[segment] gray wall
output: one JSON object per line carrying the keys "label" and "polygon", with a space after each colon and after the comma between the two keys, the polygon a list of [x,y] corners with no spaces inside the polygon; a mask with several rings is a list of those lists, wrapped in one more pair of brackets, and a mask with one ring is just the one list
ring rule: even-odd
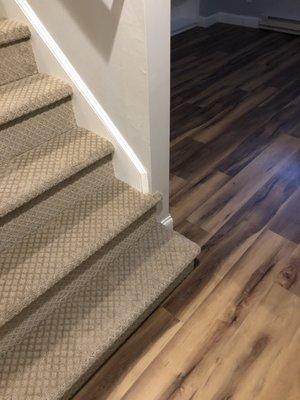
{"label": "gray wall", "polygon": [[171,0],[172,33],[180,30],[186,28],[184,27],[190,26],[196,23],[199,15],[199,0]]}
{"label": "gray wall", "polygon": [[199,11],[201,16],[208,16],[214,14],[220,10],[222,3],[224,3],[224,0],[200,0],[199,5]]}
{"label": "gray wall", "polygon": [[186,27],[191,26],[196,23],[199,15],[204,16],[208,16],[219,12],[223,12],[242,15],[251,16],[269,15],[300,20],[300,0],[229,0],[171,0],[172,28],[172,34]]}
{"label": "gray wall", "polygon": [[254,0],[250,1],[242,0],[200,0],[200,15],[204,16],[213,14],[219,11],[236,14],[251,16],[258,16],[265,14],[281,17],[300,19],[300,0]]}

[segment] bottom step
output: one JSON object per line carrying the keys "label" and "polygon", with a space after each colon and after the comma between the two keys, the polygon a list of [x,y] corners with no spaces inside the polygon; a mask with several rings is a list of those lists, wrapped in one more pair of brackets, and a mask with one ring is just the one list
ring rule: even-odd
{"label": "bottom step", "polygon": [[21,343],[0,358],[0,400],[50,400],[69,399],[70,397],[154,309],[181,281],[192,268],[192,262],[199,252],[198,246],[174,232],[166,229],[160,224],[156,222],[155,217],[151,217],[138,241],[119,256],[113,263],[99,269],[98,275],[77,292],[72,299],[60,305],[58,309],[29,334]]}

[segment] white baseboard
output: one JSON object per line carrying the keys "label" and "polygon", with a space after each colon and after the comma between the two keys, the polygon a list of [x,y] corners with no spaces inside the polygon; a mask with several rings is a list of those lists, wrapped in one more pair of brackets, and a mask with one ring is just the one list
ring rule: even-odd
{"label": "white baseboard", "polygon": [[183,27],[182,27],[178,29],[176,29],[171,32],[171,36],[174,36],[178,34],[186,31],[198,26],[198,23],[194,22],[189,24],[188,24]]}
{"label": "white baseboard", "polygon": [[[43,66],[45,66],[45,72],[51,73],[51,67],[54,63],[50,58],[52,54],[64,73],[62,75],[67,76],[74,89],[75,97],[74,99],[75,107],[77,102],[81,105],[85,102],[85,112],[93,121],[89,126],[83,125],[90,129],[95,127],[95,132],[99,134],[99,125],[102,127],[101,133],[103,132],[106,138],[112,142],[115,148],[114,166],[117,177],[143,192],[149,192],[149,176],[144,166],[129,144],[110,118],[89,88],[78,73],[34,11],[27,0],[15,0],[15,2],[32,27],[42,43],[37,50],[41,50],[42,44],[46,45],[51,54],[47,53],[48,59],[43,61]],[[3,2],[8,4],[7,9],[13,9],[11,0]],[[79,115],[79,120],[87,120],[85,115],[82,119]],[[84,114],[78,106],[79,114]],[[41,51],[44,57],[45,57],[45,51]],[[81,95],[82,99],[78,99]]]}
{"label": "white baseboard", "polygon": [[230,13],[219,12],[218,14],[219,22],[235,25],[244,26],[246,27],[257,28],[259,27],[259,18],[250,16],[232,14]]}
{"label": "white baseboard", "polygon": [[221,12],[220,12],[207,16],[200,16],[198,20],[198,25],[201,27],[208,27],[213,25],[217,23],[225,23],[229,24],[242,26],[254,28],[258,28],[259,26],[259,19],[258,17],[254,17],[234,14]]}
{"label": "white baseboard", "polygon": [[161,222],[165,227],[169,229],[173,229],[173,218],[170,216],[172,215],[168,215],[167,217],[162,220],[161,221]]}
{"label": "white baseboard", "polygon": [[219,17],[218,13],[213,14],[208,16],[200,16],[198,20],[198,26],[205,28],[213,25],[219,22]]}

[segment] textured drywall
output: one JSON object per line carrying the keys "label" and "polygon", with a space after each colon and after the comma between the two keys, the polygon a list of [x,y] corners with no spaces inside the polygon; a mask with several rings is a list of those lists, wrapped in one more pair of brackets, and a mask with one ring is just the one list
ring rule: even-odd
{"label": "textured drywall", "polygon": [[145,38],[144,2],[139,0],[115,0],[110,4],[101,0],[51,0],[51,2],[36,0],[28,0],[32,7],[85,82],[118,128],[126,137],[136,152],[144,162],[145,166],[149,168],[150,164],[150,153],[147,148],[150,136],[144,133],[149,131],[147,117],[148,113],[147,94],[147,66]]}

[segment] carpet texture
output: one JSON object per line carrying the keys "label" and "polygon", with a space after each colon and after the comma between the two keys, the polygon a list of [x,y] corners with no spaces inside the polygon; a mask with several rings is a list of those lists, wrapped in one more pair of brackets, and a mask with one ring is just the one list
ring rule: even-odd
{"label": "carpet texture", "polygon": [[0,45],[9,44],[24,39],[29,39],[31,35],[30,31],[27,25],[19,21],[8,19],[1,18],[0,21]]}
{"label": "carpet texture", "polygon": [[37,67],[31,45],[29,40],[25,40],[11,45],[0,45],[0,85],[14,81],[37,73]]}
{"label": "carpet texture", "polygon": [[69,399],[92,374],[184,278],[193,266],[193,261],[199,252],[198,246],[157,222],[156,207],[162,198],[159,194],[142,194],[115,177],[113,167],[113,147],[106,139],[77,126],[71,103],[72,88],[57,78],[38,73],[30,42],[30,31],[24,23],[2,19],[0,23],[0,336],[0,400],[52,400]]}
{"label": "carpet texture", "polygon": [[12,159],[0,166],[0,216],[4,215],[65,179],[87,166],[104,157],[113,152],[113,147],[109,142],[92,133],[80,128],[75,129],[56,136],[48,141]]}
{"label": "carpet texture", "polygon": [[49,224],[45,224],[32,234],[26,235],[13,246],[6,247],[0,254],[0,291],[1,295],[0,312],[0,326],[19,312],[68,273],[118,234],[157,203],[158,198],[141,194],[124,183],[116,179],[112,179],[108,184],[104,185],[95,193],[88,193],[81,201],[77,201],[72,207],[65,210],[51,220]]}
{"label": "carpet texture", "polygon": [[54,103],[71,95],[72,91],[71,87],[60,80],[60,79],[43,74],[37,74],[0,86],[0,126],[17,118],[35,111]]}
{"label": "carpet texture", "polygon": [[67,99],[38,111],[37,113],[32,113],[7,124],[0,126],[0,163],[33,148],[46,141],[56,136],[57,132],[62,133],[76,128],[76,122],[72,107],[72,103],[70,99]]}

